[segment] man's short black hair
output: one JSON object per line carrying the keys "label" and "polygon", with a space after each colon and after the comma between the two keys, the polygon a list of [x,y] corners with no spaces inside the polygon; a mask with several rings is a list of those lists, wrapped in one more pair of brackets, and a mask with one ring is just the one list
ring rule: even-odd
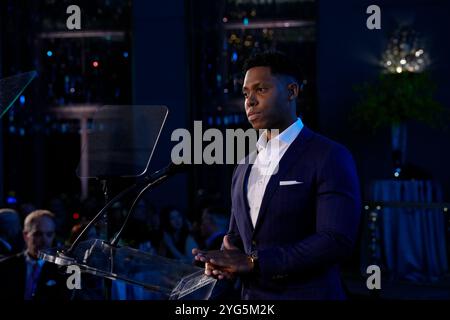
{"label": "man's short black hair", "polygon": [[254,67],[270,67],[272,75],[285,75],[293,77],[298,82],[300,78],[300,72],[298,66],[285,54],[279,51],[263,51],[265,52],[260,52],[253,55],[244,62],[243,71],[244,75],[250,69]]}

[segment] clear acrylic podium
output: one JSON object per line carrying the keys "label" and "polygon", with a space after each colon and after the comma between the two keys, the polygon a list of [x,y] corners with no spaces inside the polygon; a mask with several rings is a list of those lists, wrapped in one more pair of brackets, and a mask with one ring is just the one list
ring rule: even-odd
{"label": "clear acrylic podium", "polygon": [[[136,250],[131,248],[118,246],[121,235],[138,201],[145,191],[155,187],[180,170],[172,164],[152,174],[148,174],[150,162],[168,113],[167,106],[103,106],[94,115],[92,128],[88,135],[88,143],[83,147],[82,158],[87,166],[86,171],[79,168],[78,175],[82,178],[95,178],[106,183],[111,179],[136,178],[134,184],[123,190],[111,199],[106,195],[105,205],[89,223],[67,250],[54,249],[41,252],[40,257],[49,262],[62,266],[77,265],[82,272],[100,277],[105,280],[106,299],[112,299],[111,294],[112,281],[118,280],[150,291],[152,299],[165,300],[185,299],[194,300],[204,300],[209,298],[217,280],[205,275],[203,269],[189,264]],[[133,193],[137,194],[125,218],[115,234],[108,231],[108,209],[123,197]],[[102,220],[107,227],[105,234],[101,237],[108,240],[91,239],[82,241],[87,230]],[[104,193],[107,193],[108,188],[104,188]]]}
{"label": "clear acrylic podium", "polygon": [[178,261],[146,253],[127,247],[114,247],[99,239],[92,239],[80,242],[69,254],[53,249],[40,252],[40,259],[62,266],[74,265],[79,267],[81,271],[101,277],[113,280],[121,280],[125,282],[151,291],[156,300],[208,300],[217,280],[204,275],[204,269],[191,265],[182,263]]}

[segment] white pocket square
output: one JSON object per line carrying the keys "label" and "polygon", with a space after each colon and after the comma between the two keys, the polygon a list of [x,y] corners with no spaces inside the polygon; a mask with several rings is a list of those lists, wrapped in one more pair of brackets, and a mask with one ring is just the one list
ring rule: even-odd
{"label": "white pocket square", "polygon": [[304,182],[300,181],[293,180],[289,180],[287,181],[280,181],[280,186],[294,185],[298,184],[302,184]]}

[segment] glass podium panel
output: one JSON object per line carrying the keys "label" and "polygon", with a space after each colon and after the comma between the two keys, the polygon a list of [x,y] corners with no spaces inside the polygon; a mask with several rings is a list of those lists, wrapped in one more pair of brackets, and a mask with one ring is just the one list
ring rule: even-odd
{"label": "glass podium panel", "polygon": [[19,97],[30,83],[37,75],[36,71],[30,71],[32,72],[23,73],[13,76],[2,79],[0,79],[0,119],[9,110],[14,103]]}
{"label": "glass podium panel", "polygon": [[138,177],[144,175],[147,171],[161,132],[168,114],[168,107],[158,105],[118,105],[110,106],[106,105],[98,109],[93,116],[93,123],[87,135],[87,141],[82,150],[81,158],[85,159],[87,172],[83,172],[81,166],[82,160],[76,174],[81,178],[122,177]]}
{"label": "glass podium panel", "polygon": [[81,271],[113,280],[121,280],[127,283],[142,287],[153,292],[153,297],[158,300],[205,300],[209,298],[217,280],[204,275],[204,269],[195,266],[159,256],[146,253],[127,247],[114,247],[97,238],[81,242],[70,252],[59,251],[55,248],[40,252],[40,259],[62,266],[76,265],[80,267]]}

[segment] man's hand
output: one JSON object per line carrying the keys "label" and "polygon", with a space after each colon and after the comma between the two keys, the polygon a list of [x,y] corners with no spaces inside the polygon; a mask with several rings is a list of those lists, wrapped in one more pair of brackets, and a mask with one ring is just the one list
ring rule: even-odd
{"label": "man's hand", "polygon": [[205,274],[209,276],[214,276],[220,279],[228,278],[229,279],[240,273],[246,273],[252,271],[253,265],[246,254],[245,254],[236,247],[231,244],[227,235],[223,239],[224,250],[202,251],[196,248],[192,250],[196,260],[199,261],[205,262]]}

